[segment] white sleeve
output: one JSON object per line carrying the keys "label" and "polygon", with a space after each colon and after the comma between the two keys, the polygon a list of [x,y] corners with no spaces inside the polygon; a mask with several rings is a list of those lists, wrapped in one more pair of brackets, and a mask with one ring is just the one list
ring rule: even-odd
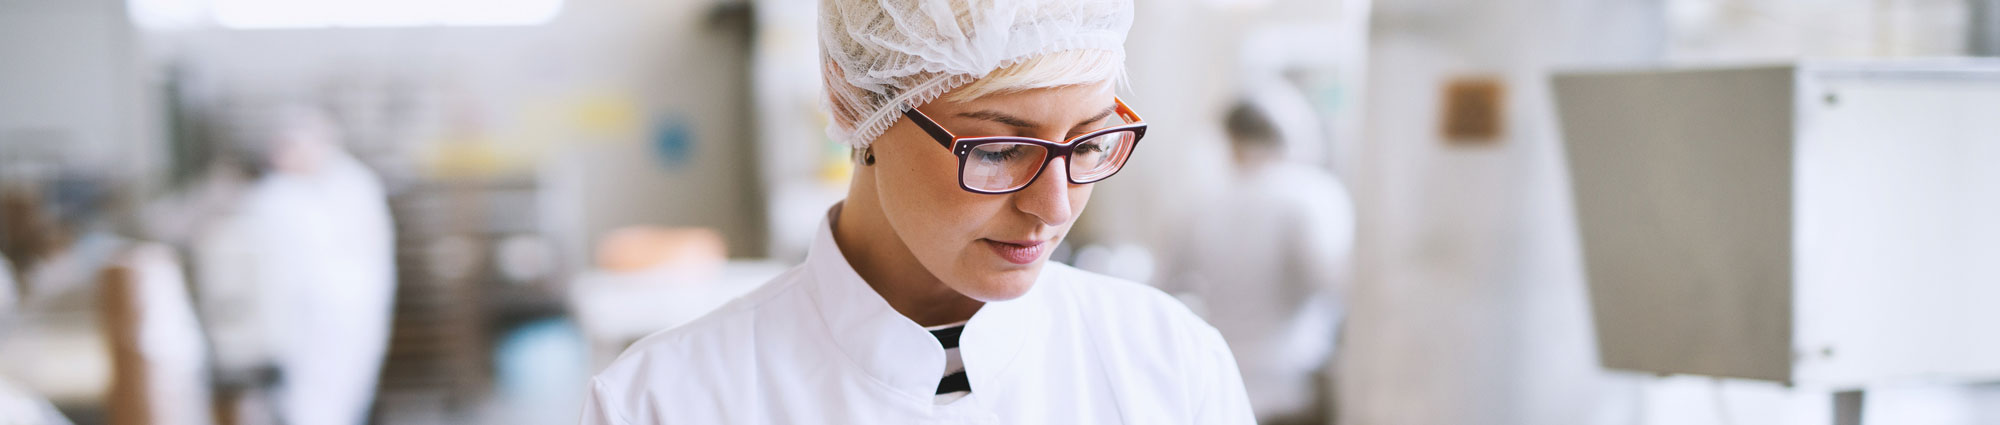
{"label": "white sleeve", "polygon": [[630,425],[611,404],[613,400],[608,398],[601,382],[594,378],[590,382],[590,389],[587,393],[584,403],[580,423],[582,425]]}
{"label": "white sleeve", "polygon": [[1210,327],[1204,326],[1206,331],[1203,337],[1208,340],[1204,347],[1209,354],[1205,376],[1204,391],[1193,422],[1199,424],[1255,424],[1256,422],[1236,361],[1222,339],[1219,332]]}

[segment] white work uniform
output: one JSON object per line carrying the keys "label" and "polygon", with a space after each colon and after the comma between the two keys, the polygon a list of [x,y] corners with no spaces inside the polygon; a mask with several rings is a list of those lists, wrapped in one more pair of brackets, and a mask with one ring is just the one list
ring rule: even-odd
{"label": "white work uniform", "polygon": [[329,154],[312,174],[274,173],[257,184],[245,198],[247,234],[255,239],[246,254],[251,257],[237,267],[249,268],[264,308],[263,320],[282,375],[279,391],[280,416],[291,425],[352,425],[365,424],[390,339],[395,283],[393,232],[386,194],[373,173],[347,154],[336,151]]}
{"label": "white work uniform", "polygon": [[1355,212],[1344,188],[1328,173],[1302,164],[1276,163],[1244,171],[1228,192],[1198,215],[1169,254],[1161,289],[1195,296],[1205,318],[1222,332],[1238,362],[1259,419],[1280,419],[1312,414],[1325,400],[1317,390],[1318,371],[1328,364],[1341,318],[1340,292],[1353,241]]}
{"label": "white work uniform", "polygon": [[1254,423],[1234,360],[1217,331],[1169,296],[1143,285],[1085,272],[1049,261],[1031,290],[1015,300],[985,304],[966,324],[958,345],[971,390],[967,396],[939,405],[934,394],[947,367],[945,349],[926,329],[892,309],[850,266],[835,244],[829,225],[840,210],[836,205],[810,248],[807,261],[759,289],[692,323],[641,339],[591,381],[582,424],[725,424],[802,423],[901,424],[931,423],[1042,424],[1244,424]]}

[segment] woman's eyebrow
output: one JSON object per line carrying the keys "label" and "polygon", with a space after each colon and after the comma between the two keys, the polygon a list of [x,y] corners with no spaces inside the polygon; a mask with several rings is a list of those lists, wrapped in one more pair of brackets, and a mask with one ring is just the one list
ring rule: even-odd
{"label": "woman's eyebrow", "polygon": [[1117,107],[1117,103],[1113,103],[1102,112],[1089,119],[1080,122],[1075,126],[1079,127],[1100,121],[1106,118],[1116,111]]}
{"label": "woman's eyebrow", "polygon": [[[1033,121],[996,111],[988,110],[983,110],[972,112],[960,113],[959,116],[969,118],[991,121],[1014,127],[1031,129],[1040,128],[1040,124]],[[1114,113],[1117,107],[1115,103],[1098,114],[1075,125],[1079,127],[1091,124],[1102,120]]]}
{"label": "woman's eyebrow", "polygon": [[962,113],[958,116],[969,118],[985,120],[991,121],[1014,127],[1031,129],[1041,127],[1037,123],[1018,117],[995,111],[985,110],[981,111]]}

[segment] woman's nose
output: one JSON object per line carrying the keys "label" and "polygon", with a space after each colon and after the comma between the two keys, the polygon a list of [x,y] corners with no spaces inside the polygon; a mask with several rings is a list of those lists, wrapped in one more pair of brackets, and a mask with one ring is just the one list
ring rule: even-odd
{"label": "woman's nose", "polygon": [[1066,159],[1058,158],[1047,163],[1041,175],[1029,186],[1013,194],[1013,201],[1017,209],[1040,219],[1047,226],[1059,226],[1065,224],[1073,217],[1069,194],[1070,187]]}

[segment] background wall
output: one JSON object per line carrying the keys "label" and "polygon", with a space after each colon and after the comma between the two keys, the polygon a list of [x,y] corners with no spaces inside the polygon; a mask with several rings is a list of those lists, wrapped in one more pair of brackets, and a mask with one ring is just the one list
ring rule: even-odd
{"label": "background wall", "polygon": [[48,165],[68,163],[78,168],[132,171],[155,165],[157,153],[139,143],[141,93],[132,30],[124,19],[124,2],[113,0],[0,0],[0,67],[0,162],[10,168],[31,166],[28,161]]}
{"label": "background wall", "polygon": [[301,102],[329,106],[349,131],[350,148],[393,180],[421,178],[491,178],[546,174],[547,210],[543,216],[569,258],[587,258],[587,247],[607,230],[637,223],[721,228],[736,256],[763,254],[761,200],[745,187],[756,178],[751,163],[748,91],[749,21],[742,9],[704,1],[571,0],[548,24],[524,27],[423,27],[238,30],[207,27],[153,29],[145,45],[150,60],[177,73],[191,102],[221,111],[252,110],[276,103]]}

